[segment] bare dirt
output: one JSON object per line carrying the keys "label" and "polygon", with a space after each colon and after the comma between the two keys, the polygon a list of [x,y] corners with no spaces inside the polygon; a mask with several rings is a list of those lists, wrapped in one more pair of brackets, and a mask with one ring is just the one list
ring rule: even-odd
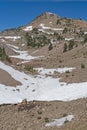
{"label": "bare dirt", "polygon": [[1,69],[0,70],[0,83],[6,85],[7,86],[11,86],[16,87],[17,85],[21,85],[21,83],[12,78],[12,77],[13,76],[9,75],[10,74],[5,71]]}
{"label": "bare dirt", "polygon": [[[27,107],[23,109],[18,109],[18,105],[1,105],[0,108],[0,130],[87,130],[87,98],[85,99],[80,99],[75,101],[67,102],[54,101],[52,102],[39,102],[35,101],[28,103]],[[70,114],[74,115],[74,119],[70,122],[65,123],[63,126],[59,127],[46,127],[45,124],[47,123],[46,119],[47,117],[49,122],[53,120],[51,119],[57,119],[63,117],[65,115],[67,115]]]}

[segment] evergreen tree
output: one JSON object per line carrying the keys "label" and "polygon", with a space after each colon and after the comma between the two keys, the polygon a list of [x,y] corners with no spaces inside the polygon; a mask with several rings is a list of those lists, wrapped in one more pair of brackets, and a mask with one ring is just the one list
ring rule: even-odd
{"label": "evergreen tree", "polygon": [[67,48],[67,44],[65,42],[64,45],[63,52],[66,52],[68,47]]}
{"label": "evergreen tree", "polygon": [[68,29],[68,28],[65,27],[63,31],[63,33],[67,33]]}
{"label": "evergreen tree", "polygon": [[52,43],[51,42],[48,49],[49,51],[53,49]]}
{"label": "evergreen tree", "polygon": [[87,35],[85,35],[84,39],[84,43],[87,42]]}
{"label": "evergreen tree", "polygon": [[73,49],[74,43],[75,45],[74,40],[70,40],[68,47],[69,50]]}

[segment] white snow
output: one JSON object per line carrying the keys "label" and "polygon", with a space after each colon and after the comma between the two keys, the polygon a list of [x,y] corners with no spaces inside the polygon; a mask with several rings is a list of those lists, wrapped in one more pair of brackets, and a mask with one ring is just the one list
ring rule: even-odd
{"label": "white snow", "polygon": [[9,56],[11,57],[24,60],[31,60],[43,57],[44,56],[35,56],[37,57],[29,55],[28,52],[29,51],[19,51],[15,50],[15,52],[20,53],[17,55],[13,55]]}
{"label": "white snow", "polygon": [[53,13],[49,12],[47,13],[51,14],[56,15]]}
{"label": "white snow", "polygon": [[87,32],[84,32],[84,34],[87,34]]}
{"label": "white snow", "polygon": [[26,45],[25,44],[21,44],[22,47]]}
{"label": "white snow", "polygon": [[66,41],[69,41],[75,39],[73,38],[65,38]]}
{"label": "white snow", "polygon": [[11,55],[10,57],[11,57],[24,60],[30,60],[40,58],[44,57],[42,56],[32,56],[28,54],[28,51],[21,51],[20,52],[19,47],[9,44],[7,44],[9,47],[10,48],[15,52],[19,54],[15,55]]}
{"label": "white snow", "polygon": [[50,27],[42,26],[43,29],[50,29]]}
{"label": "white snow", "polygon": [[14,41],[17,41],[15,40],[22,38],[19,36],[0,36],[0,38],[11,39]]}
{"label": "white snow", "polygon": [[10,49],[14,48],[15,49],[19,49],[19,47],[11,44],[5,44],[10,47],[12,48]]}
{"label": "white snow", "polygon": [[61,73],[66,73],[64,72],[69,71],[70,72],[74,69],[76,68],[69,67],[71,68],[66,67],[62,68],[50,69],[39,68],[35,68],[33,69],[38,70],[39,74],[43,75],[48,74],[52,75],[55,71]]}
{"label": "white snow", "polygon": [[48,32],[43,29],[37,29],[42,32],[50,35],[50,34],[54,34],[54,32]]}
{"label": "white snow", "polygon": [[43,29],[37,29],[40,31],[44,33],[45,33],[47,32]]}
{"label": "white snow", "polygon": [[7,42],[3,39],[0,39],[2,43],[3,41],[4,43]]}
{"label": "white snow", "polygon": [[30,62],[26,60],[25,61],[19,62],[16,64],[19,65],[24,64]]}
{"label": "white snow", "polygon": [[33,27],[31,26],[28,26],[22,30],[26,31],[32,31]]}
{"label": "white snow", "polygon": [[62,31],[64,29],[62,28],[50,28],[51,30],[55,30]]}
{"label": "white snow", "polygon": [[45,32],[50,35],[51,33],[53,36],[54,32]]}
{"label": "white snow", "polygon": [[42,23],[39,25],[42,27],[45,25]]}
{"label": "white snow", "polygon": [[[79,83],[68,84],[68,85],[65,83],[59,82],[59,79],[50,77],[51,76],[45,77],[45,76],[44,69],[43,70],[40,74],[34,77],[34,76],[23,73],[25,72],[20,72],[9,66],[4,64],[5,63],[0,62],[0,68],[4,70],[10,74],[14,79],[20,82],[21,82],[22,85],[20,87],[19,85],[15,87],[5,86],[7,85],[0,84],[0,104],[9,103],[17,103],[21,101],[22,99],[27,98],[28,101],[36,100],[41,101],[51,101],[55,100],[68,101],[80,98],[87,97],[87,82]],[[46,71],[47,71],[46,73],[48,73],[48,71],[49,70],[45,70]],[[16,90],[19,89],[19,91]],[[34,90],[36,91],[33,91]]]}
{"label": "white snow", "polygon": [[48,123],[44,126],[49,127],[57,126],[58,127],[64,125],[65,122],[68,121],[70,122],[70,120],[71,122],[74,117],[73,115],[68,115],[59,119],[53,119],[53,121]]}
{"label": "white snow", "polygon": [[67,71],[71,72],[71,71],[76,68],[72,67],[69,67],[71,68],[65,67],[63,68],[58,68],[58,72],[61,73],[65,73]]}
{"label": "white snow", "polygon": [[40,50],[36,50],[31,53],[32,54],[34,54],[38,52]]}
{"label": "white snow", "polygon": [[64,29],[62,28],[56,28],[48,27],[41,23],[40,25],[44,31],[46,29],[47,30],[48,29],[56,31],[59,30],[57,31],[62,31]]}

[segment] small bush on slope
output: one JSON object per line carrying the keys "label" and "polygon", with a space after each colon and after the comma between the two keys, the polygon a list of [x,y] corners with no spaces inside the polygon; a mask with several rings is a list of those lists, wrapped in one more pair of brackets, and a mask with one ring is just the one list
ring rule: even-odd
{"label": "small bush on slope", "polygon": [[6,55],[5,49],[0,47],[0,60],[5,61],[11,62],[11,60],[7,54]]}
{"label": "small bush on slope", "polygon": [[84,70],[85,66],[82,62],[81,67],[82,68],[83,68]]}

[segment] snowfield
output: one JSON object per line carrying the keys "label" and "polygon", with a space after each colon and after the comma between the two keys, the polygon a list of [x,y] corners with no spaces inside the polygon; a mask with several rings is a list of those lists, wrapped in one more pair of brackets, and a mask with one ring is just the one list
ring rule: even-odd
{"label": "snowfield", "polygon": [[[55,100],[68,101],[80,98],[87,97],[87,82],[79,83],[68,84],[68,85],[65,83],[59,82],[59,79],[57,78],[53,78],[49,76],[47,77],[44,75],[49,72],[48,69],[40,69],[40,71],[39,75],[35,76],[35,77],[31,75],[25,74],[24,72],[20,72],[11,67],[7,65],[6,65],[0,61],[0,69],[2,69],[9,73],[14,79],[20,82],[21,82],[22,85],[20,87],[19,85],[15,87],[5,86],[7,85],[0,84],[0,104],[15,103],[21,102],[24,98],[27,98],[28,101],[36,100],[41,101],[51,101]],[[65,70],[65,69],[62,71],[62,68],[61,71],[59,69],[59,73],[60,72],[64,72]],[[52,72],[53,74],[53,69]]]}

